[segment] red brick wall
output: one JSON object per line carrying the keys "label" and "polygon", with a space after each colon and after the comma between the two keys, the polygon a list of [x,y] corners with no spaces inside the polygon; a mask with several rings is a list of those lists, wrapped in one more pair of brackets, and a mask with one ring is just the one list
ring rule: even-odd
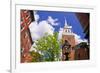
{"label": "red brick wall", "polygon": [[30,31],[26,30],[22,32],[21,33],[21,48],[25,51],[23,52],[28,52],[31,47],[32,44],[28,33]]}
{"label": "red brick wall", "polygon": [[88,56],[88,49],[84,48],[80,48],[76,50],[76,54],[75,57],[76,55],[76,60],[84,60],[89,59]]}
{"label": "red brick wall", "polygon": [[71,47],[75,46],[75,39],[74,35],[64,35],[62,36],[63,44],[66,39],[71,45]]}
{"label": "red brick wall", "polygon": [[21,33],[20,31],[21,39],[20,37],[21,43],[21,48],[23,52],[21,52],[21,62],[30,62],[31,61],[31,57],[29,53],[29,51],[32,45],[32,40],[30,36],[31,36],[29,28],[29,26],[31,22],[31,18],[30,11],[28,10],[21,10],[20,14],[21,18],[20,16],[21,19],[20,24],[21,22],[20,26],[21,24]]}
{"label": "red brick wall", "polygon": [[32,41],[30,37],[30,36],[29,32],[30,34],[29,28],[28,28],[31,22],[31,18],[30,13],[28,10],[21,10],[21,49],[25,50],[24,51],[24,52],[28,52],[31,47],[32,43],[30,42]]}
{"label": "red brick wall", "polygon": [[[76,46],[75,45],[75,39],[74,35],[63,35],[62,37],[63,43],[63,45],[65,40],[66,40],[70,43],[68,44],[71,44],[69,56],[69,60],[74,60],[74,56],[75,52],[76,51],[72,50],[72,47]],[[64,52],[66,52],[66,49],[63,48],[62,51],[62,59],[64,62]]]}

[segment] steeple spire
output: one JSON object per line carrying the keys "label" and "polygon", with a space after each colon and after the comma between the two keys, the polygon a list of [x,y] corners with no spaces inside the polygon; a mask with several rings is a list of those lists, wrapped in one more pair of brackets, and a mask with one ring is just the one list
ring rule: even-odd
{"label": "steeple spire", "polygon": [[65,18],[65,27],[67,27],[68,26],[67,21]]}
{"label": "steeple spire", "polygon": [[63,30],[63,34],[72,34],[72,29],[71,31],[72,27],[73,26],[69,26],[66,19],[65,20],[65,25]]}
{"label": "steeple spire", "polygon": [[72,28],[72,26],[69,26],[67,21],[65,17],[65,24],[64,28]]}

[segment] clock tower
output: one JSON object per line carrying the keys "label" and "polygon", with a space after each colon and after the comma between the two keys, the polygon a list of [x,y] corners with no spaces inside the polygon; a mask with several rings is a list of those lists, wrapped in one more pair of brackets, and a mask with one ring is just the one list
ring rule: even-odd
{"label": "clock tower", "polygon": [[75,45],[75,37],[72,31],[72,26],[70,26],[68,25],[66,20],[65,19],[65,24],[62,35],[62,59],[63,61],[68,60],[74,60],[74,52],[73,48]]}

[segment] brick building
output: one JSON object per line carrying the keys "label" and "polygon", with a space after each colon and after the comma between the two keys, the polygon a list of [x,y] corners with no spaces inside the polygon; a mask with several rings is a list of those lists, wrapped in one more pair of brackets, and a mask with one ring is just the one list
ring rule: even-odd
{"label": "brick building", "polygon": [[77,48],[75,54],[75,59],[78,60],[89,59],[90,57],[90,49],[89,45],[90,41],[90,14],[88,13],[76,13],[76,15],[79,21],[80,22],[83,29],[85,35],[85,39],[89,40],[88,41],[88,45],[87,46],[85,42],[84,44],[84,42],[79,44],[75,46]]}
{"label": "brick building", "polygon": [[89,44],[88,46],[86,42],[83,42],[79,44],[74,47],[75,51],[75,60],[88,60],[90,58],[89,51]]}
{"label": "brick building", "polygon": [[[20,17],[21,19],[20,19],[20,25],[21,25],[20,34],[21,35],[20,41],[21,41],[21,62],[25,62],[25,60],[28,61],[28,58],[29,58],[29,62],[31,60],[31,56],[28,54],[31,47],[33,43],[32,38],[31,38],[30,30],[29,30],[29,26],[31,22],[33,22],[34,21],[34,15],[33,15],[33,11],[32,10],[20,10]],[[26,59],[27,59],[27,60]]]}
{"label": "brick building", "polygon": [[75,45],[75,37],[72,31],[72,26],[67,25],[67,21],[65,19],[65,24],[62,35],[62,46],[63,44],[62,49],[62,59],[63,61],[68,60],[74,60],[74,50],[72,49]]}

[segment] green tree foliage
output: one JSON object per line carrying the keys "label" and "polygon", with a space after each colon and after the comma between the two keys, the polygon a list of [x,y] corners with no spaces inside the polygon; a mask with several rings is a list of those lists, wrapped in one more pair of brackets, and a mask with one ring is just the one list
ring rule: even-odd
{"label": "green tree foliage", "polygon": [[41,60],[41,56],[38,52],[32,51],[30,53],[32,57],[32,62],[40,62]]}
{"label": "green tree foliage", "polygon": [[50,35],[47,33],[42,37],[35,42],[36,44],[37,45],[33,47],[37,49],[37,51],[41,52],[43,61],[59,61],[60,59],[60,52],[61,54],[60,44],[58,40],[58,33],[56,32],[52,35]]}

